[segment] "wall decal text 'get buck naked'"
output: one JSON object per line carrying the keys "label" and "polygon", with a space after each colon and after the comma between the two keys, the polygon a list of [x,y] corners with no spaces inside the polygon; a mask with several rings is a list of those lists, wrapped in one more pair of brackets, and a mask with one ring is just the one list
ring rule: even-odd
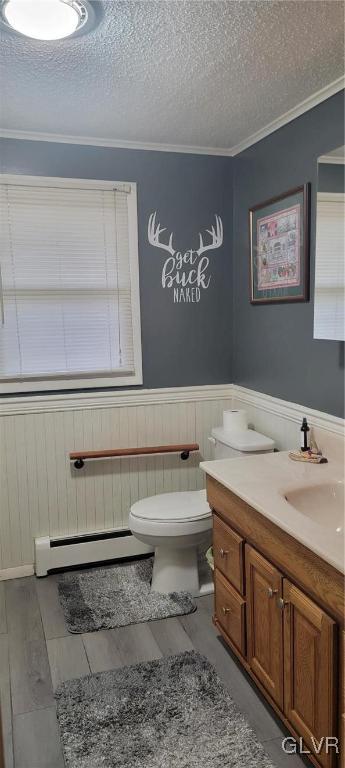
{"label": "wall decal text 'get buck naked'", "polygon": [[163,265],[162,272],[162,288],[173,289],[173,299],[175,303],[187,302],[196,303],[200,301],[202,290],[207,290],[210,284],[211,276],[208,272],[210,260],[208,256],[204,255],[206,251],[217,249],[221,247],[223,242],[223,225],[220,216],[215,215],[216,224],[206,231],[211,237],[211,241],[208,245],[204,245],[201,233],[199,233],[199,249],[189,249],[183,253],[174,249],[172,242],[174,233],[170,234],[168,243],[160,242],[160,235],[167,230],[156,221],[156,211],[150,215],[148,225],[148,240],[152,246],[165,250],[170,254]]}

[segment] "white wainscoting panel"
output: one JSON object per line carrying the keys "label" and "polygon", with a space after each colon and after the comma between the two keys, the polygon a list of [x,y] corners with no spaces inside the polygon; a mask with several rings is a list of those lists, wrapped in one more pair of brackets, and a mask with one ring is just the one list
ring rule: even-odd
{"label": "white wainscoting panel", "polygon": [[[232,407],[232,391],[230,386],[196,388],[193,401],[193,389],[167,390],[164,402],[164,390],[147,393],[147,405],[143,391],[134,394],[118,393],[107,408],[107,397],[89,399],[85,408],[80,409],[80,400],[73,409],[73,399],[58,401],[38,398],[37,408],[32,398],[3,402],[0,413],[0,571],[33,563],[33,541],[35,537],[65,535],[127,526],[128,511],[132,503],[140,498],[162,492],[203,488],[205,480],[198,466],[200,461],[212,458],[211,447],[207,439],[212,427],[222,423],[222,411]],[[82,470],[75,470],[68,457],[69,451],[129,447],[198,441],[201,453],[191,454],[187,461],[181,461],[179,455],[89,461]]]}
{"label": "white wainscoting panel", "polygon": [[[127,391],[3,399],[0,400],[0,579],[29,574],[33,561],[33,541],[35,537],[48,536],[54,537],[115,528],[126,528],[129,509],[132,503],[140,498],[162,492],[203,488],[205,480],[199,468],[199,461],[212,458],[212,447],[208,440],[212,427],[222,424],[222,411],[231,408],[246,408],[251,426],[274,439],[279,450],[285,450],[299,445],[301,417],[306,415],[320,446],[329,458],[344,447],[344,420],[235,385],[224,386]],[[75,470],[68,457],[69,451],[128,447],[185,442],[199,442],[200,451],[184,463],[178,455],[102,460],[86,463],[83,470]]]}
{"label": "white wainscoting panel", "polygon": [[241,408],[247,411],[250,426],[275,440],[277,450],[289,450],[300,447],[300,432],[303,416],[306,416],[313,435],[319,447],[329,459],[334,455],[344,454],[344,419],[291,402],[283,400],[239,386],[234,384],[232,388],[233,396],[233,408]]}

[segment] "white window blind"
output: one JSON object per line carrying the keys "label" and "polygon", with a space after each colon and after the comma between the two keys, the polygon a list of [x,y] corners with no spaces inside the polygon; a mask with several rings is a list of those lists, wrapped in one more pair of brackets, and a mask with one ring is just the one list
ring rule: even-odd
{"label": "white window blind", "polygon": [[314,319],[314,338],[341,340],[345,339],[345,290],[344,259],[345,255],[344,244],[345,220],[345,196],[341,194],[319,193],[317,197],[316,256],[315,280]]}
{"label": "white window blind", "polygon": [[[42,185],[0,183],[1,230],[0,239],[1,251],[0,380],[46,380],[48,389],[52,378],[73,379],[70,386],[77,386],[75,379],[92,377],[94,386],[110,383],[119,376],[118,384],[129,383],[132,376],[137,381],[138,365],[134,332],[138,328],[139,299],[130,251],[129,201],[131,186],[99,188],[73,185],[56,186],[48,180]],[[36,385],[31,381],[31,390]]]}

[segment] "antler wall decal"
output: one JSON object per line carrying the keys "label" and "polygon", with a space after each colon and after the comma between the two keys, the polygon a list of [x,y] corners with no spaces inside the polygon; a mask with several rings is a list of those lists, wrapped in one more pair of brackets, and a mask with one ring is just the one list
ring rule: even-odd
{"label": "antler wall decal", "polygon": [[204,247],[202,236],[200,232],[199,234],[200,244],[197,252],[199,256],[206,251],[219,248],[223,242],[223,227],[221,217],[215,214],[216,222],[216,230],[213,225],[210,230],[205,231],[212,236],[212,242],[208,245]]}
{"label": "antler wall decal", "polygon": [[201,295],[201,289],[208,289],[212,277],[207,274],[210,261],[208,256],[202,255],[206,252],[220,248],[223,243],[223,225],[220,216],[215,213],[215,224],[205,231],[211,237],[211,242],[204,245],[203,236],[199,232],[199,249],[190,248],[184,252],[178,251],[173,247],[173,232],[170,233],[168,243],[161,240],[162,233],[166,232],[166,228],[161,226],[157,218],[157,210],[149,216],[148,227],[148,241],[154,247],[166,251],[169,255],[162,268],[162,288],[173,288],[174,302],[199,302]]}
{"label": "antler wall decal", "polygon": [[[172,256],[177,252],[172,246],[173,233],[170,234],[169,240],[169,244],[162,243],[159,238],[162,232],[166,231],[166,227],[161,227],[159,222],[156,223],[156,219],[157,211],[156,211],[150,215],[148,225],[148,237],[149,243],[155,247],[167,250]],[[199,247],[196,252],[200,256],[203,252],[221,247],[223,240],[223,225],[220,216],[215,215],[216,223],[216,228],[212,225],[211,230],[206,230],[207,233],[211,235],[212,241],[209,245],[204,246],[201,233],[199,233]]]}
{"label": "antler wall decal", "polygon": [[173,256],[176,252],[172,245],[172,241],[173,233],[170,233],[169,244],[165,244],[160,242],[159,237],[162,232],[166,231],[166,227],[160,227],[159,221],[156,226],[156,213],[151,214],[149,218],[148,229],[148,239],[150,244],[156,247],[163,249],[167,251]]}

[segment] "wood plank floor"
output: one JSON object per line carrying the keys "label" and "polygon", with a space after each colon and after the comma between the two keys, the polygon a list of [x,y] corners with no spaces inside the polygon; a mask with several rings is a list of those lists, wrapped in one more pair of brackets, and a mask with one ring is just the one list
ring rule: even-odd
{"label": "wood plank floor", "polygon": [[54,698],[54,688],[62,681],[96,672],[189,650],[193,648],[205,655],[216,668],[221,678],[241,710],[246,716],[278,768],[301,768],[307,764],[298,756],[284,754],[280,744],[286,733],[217,634],[211,620],[213,601],[212,595],[198,599],[198,609],[194,614],[116,629],[74,636],[68,632],[58,598],[56,574],[43,579],[32,577],[0,583],[0,687],[5,749],[5,768],[65,768],[59,735]]}

